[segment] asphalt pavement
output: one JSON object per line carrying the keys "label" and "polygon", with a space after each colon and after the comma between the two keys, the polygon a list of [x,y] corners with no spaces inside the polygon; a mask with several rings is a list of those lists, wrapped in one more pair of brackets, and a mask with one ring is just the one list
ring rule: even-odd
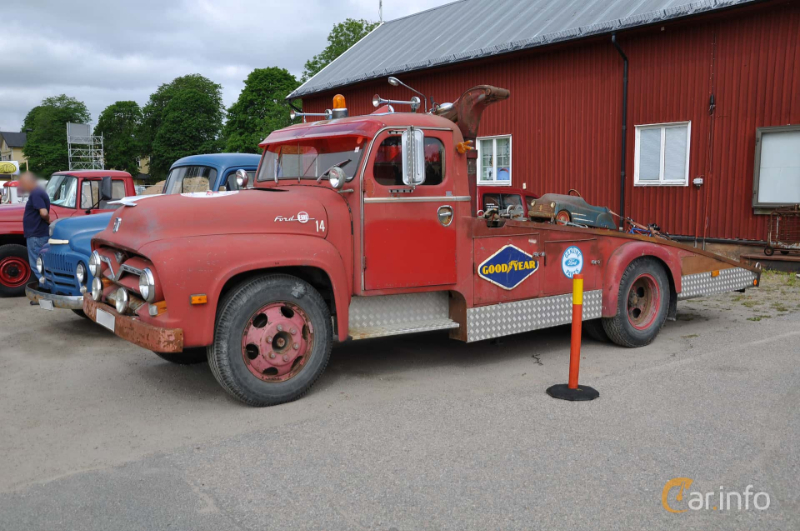
{"label": "asphalt pavement", "polygon": [[[437,333],[345,343],[334,348],[329,368],[305,399],[264,410],[245,407],[224,395],[206,365],[174,366],[65,310],[46,312],[20,299],[0,300],[0,530],[246,529],[394,529],[398,530],[613,529],[800,529],[800,363],[800,289],[790,277],[773,276],[753,295],[730,294],[679,304],[679,315],[648,348],[632,349],[585,341],[580,380],[600,391],[600,399],[579,404],[554,400],[544,393],[548,386],[566,381],[570,337],[568,327],[517,335],[498,343],[462,344]],[[770,497],[768,509],[703,509],[669,513],[661,502],[665,483],[674,478],[691,478],[682,502],[668,491],[668,507],[686,509],[691,492],[744,492],[747,486]]]}

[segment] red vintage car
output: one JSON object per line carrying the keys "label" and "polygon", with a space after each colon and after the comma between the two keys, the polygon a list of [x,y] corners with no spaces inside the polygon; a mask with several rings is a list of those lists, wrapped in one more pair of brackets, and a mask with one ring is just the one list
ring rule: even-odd
{"label": "red vintage car", "polygon": [[533,222],[518,217],[494,219],[479,216],[475,152],[472,148],[484,108],[509,96],[506,90],[480,85],[431,113],[401,113],[384,106],[369,116],[348,117],[343,96],[335,96],[332,118],[273,131],[259,146],[264,150],[253,190],[158,197],[118,209],[111,224],[92,241],[92,297],[84,300],[85,314],[121,337],[180,364],[207,360],[219,384],[232,396],[254,407],[276,404],[301,397],[325,370],[333,342],[447,329],[455,340],[473,342],[567,323],[571,320],[573,275],[584,276],[583,320],[617,344],[633,348],[652,342],[667,319],[675,317],[678,300],[759,285],[760,270],[720,256],[668,240],[610,230]]}
{"label": "red vintage car", "polygon": [[[58,172],[52,175],[46,187],[51,203],[50,215],[51,223],[63,218],[86,215],[114,210],[106,205],[107,200],[101,200],[99,194],[101,181],[105,178],[110,179],[112,196],[111,200],[135,195],[133,179],[128,172],[110,170],[78,170]],[[23,229],[24,203],[0,205],[0,296],[20,296],[25,294],[25,287],[32,274],[29,264]]]}

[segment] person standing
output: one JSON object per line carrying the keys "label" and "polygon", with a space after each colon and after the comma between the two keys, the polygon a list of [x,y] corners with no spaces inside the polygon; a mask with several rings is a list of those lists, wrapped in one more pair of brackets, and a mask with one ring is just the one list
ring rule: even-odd
{"label": "person standing", "polygon": [[34,276],[38,278],[36,274],[36,260],[43,246],[48,242],[50,218],[50,200],[47,192],[38,185],[36,176],[32,173],[26,172],[19,177],[19,187],[28,194],[28,199],[25,205],[23,220],[24,235],[26,242],[30,266]]}

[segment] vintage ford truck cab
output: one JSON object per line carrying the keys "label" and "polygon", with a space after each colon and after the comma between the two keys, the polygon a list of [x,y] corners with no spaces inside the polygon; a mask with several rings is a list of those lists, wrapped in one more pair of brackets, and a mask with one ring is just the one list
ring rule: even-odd
{"label": "vintage ford truck cab", "polygon": [[[126,172],[110,170],[78,170],[58,172],[52,175],[46,187],[51,203],[50,216],[51,222],[62,219],[88,215],[113,210],[106,204],[111,200],[134,194],[134,184],[131,175]],[[19,296],[25,293],[26,285],[31,278],[31,269],[29,265],[23,227],[24,204],[0,205],[0,296]],[[100,185],[105,177],[109,181],[111,196],[107,199],[100,199]]]}
{"label": "vintage ford truck cab", "polygon": [[[43,309],[63,308],[70,309],[83,316],[83,296],[94,279],[87,266],[91,253],[91,239],[108,225],[112,217],[112,212],[95,215],[64,219],[51,225],[49,242],[40,253],[42,269],[36,272],[39,278],[28,283],[26,293],[29,299],[37,301]],[[238,172],[245,172],[247,181],[246,186],[252,186],[260,158],[258,154],[209,154],[188,156],[180,159],[171,166],[169,174],[160,191],[168,194],[191,193],[203,193],[232,187],[238,188],[238,182],[232,182]],[[132,199],[137,201],[150,196],[142,196]],[[120,206],[112,202],[110,206],[115,208]]]}
{"label": "vintage ford truck cab", "polygon": [[260,145],[264,151],[253,190],[202,196],[163,196],[117,210],[112,223],[94,238],[90,267],[97,276],[83,305],[87,316],[131,342],[157,352],[178,353],[203,348],[216,379],[229,394],[248,404],[261,407],[302,397],[326,367],[334,337],[341,341],[446,329],[453,338],[471,342],[568,323],[571,316],[572,275],[582,273],[585,279],[584,317],[616,343],[630,348],[651,342],[681,299],[758,285],[760,270],[671,241],[613,231],[530,221],[517,215],[502,219],[478,217],[475,152],[472,148],[484,108],[509,96],[506,90],[481,85],[429,114],[394,112],[385,105],[369,116],[347,117],[342,96],[336,96],[332,118],[273,131]]}

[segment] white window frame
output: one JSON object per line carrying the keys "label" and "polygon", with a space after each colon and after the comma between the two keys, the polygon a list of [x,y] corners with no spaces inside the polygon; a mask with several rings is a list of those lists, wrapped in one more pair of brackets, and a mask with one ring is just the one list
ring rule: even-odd
{"label": "white window frame", "polygon": [[[476,138],[476,147],[478,152],[477,173],[476,177],[478,186],[512,186],[513,178],[513,139],[511,134],[500,135],[480,137]],[[496,157],[497,150],[496,143],[497,139],[507,139],[509,140],[509,167],[510,179],[507,181],[497,181],[497,155]],[[493,181],[485,181],[481,180],[482,170],[482,161],[481,140],[493,140],[492,146],[494,155],[492,167],[493,171]]]}
{"label": "white window frame", "polygon": [[[652,124],[635,125],[635,143],[634,166],[634,186],[682,186],[684,187],[689,185],[689,177],[691,142],[691,121],[684,121],[682,122],[672,122]],[[683,127],[687,126],[686,160],[683,180],[664,180],[666,128],[670,128]],[[659,180],[656,181],[639,179],[640,162],[640,137],[641,131],[648,129],[661,129],[660,166]]]}

